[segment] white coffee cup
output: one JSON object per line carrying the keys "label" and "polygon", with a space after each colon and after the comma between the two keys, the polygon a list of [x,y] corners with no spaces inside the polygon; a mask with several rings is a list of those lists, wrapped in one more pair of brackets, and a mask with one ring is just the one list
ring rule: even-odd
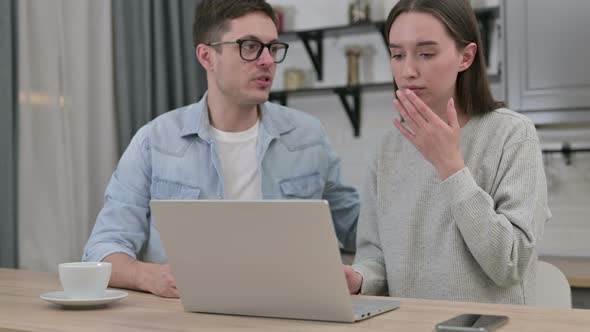
{"label": "white coffee cup", "polygon": [[58,265],[59,278],[65,293],[67,297],[74,299],[94,299],[103,297],[107,288],[111,273],[112,268],[111,263],[105,262],[74,262],[70,263],[62,263]]}

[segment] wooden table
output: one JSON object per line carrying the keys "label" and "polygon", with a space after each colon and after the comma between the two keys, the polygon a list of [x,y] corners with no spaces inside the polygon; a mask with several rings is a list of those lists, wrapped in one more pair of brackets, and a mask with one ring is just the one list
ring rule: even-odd
{"label": "wooden table", "polygon": [[190,331],[201,330],[232,331],[248,329],[252,331],[389,331],[433,331],[436,323],[462,313],[480,313],[509,315],[509,323],[498,331],[538,332],[543,331],[590,331],[590,311],[577,309],[560,309],[505,305],[468,303],[407,299],[400,299],[401,307],[394,311],[354,324],[219,315],[188,313],[183,311],[179,300],[159,298],[150,294],[131,292],[128,297],[114,304],[99,309],[85,310],[65,310],[60,307],[41,300],[38,296],[45,292],[60,289],[57,274],[5,269],[0,269],[0,331],[99,331],[103,332],[124,331]]}

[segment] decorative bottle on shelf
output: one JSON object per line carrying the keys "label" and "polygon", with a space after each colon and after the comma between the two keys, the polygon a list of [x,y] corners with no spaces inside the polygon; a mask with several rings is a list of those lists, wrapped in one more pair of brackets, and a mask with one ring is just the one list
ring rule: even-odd
{"label": "decorative bottle on shelf", "polygon": [[357,46],[351,46],[346,49],[347,67],[347,83],[349,86],[358,85],[360,82],[360,57],[362,53],[361,48]]}
{"label": "decorative bottle on shelf", "polygon": [[349,24],[361,24],[365,23],[370,22],[370,6],[368,0],[353,0],[349,6]]}
{"label": "decorative bottle on shelf", "polygon": [[305,74],[303,70],[298,68],[287,68],[284,72],[284,90],[295,90],[303,88],[305,84]]}

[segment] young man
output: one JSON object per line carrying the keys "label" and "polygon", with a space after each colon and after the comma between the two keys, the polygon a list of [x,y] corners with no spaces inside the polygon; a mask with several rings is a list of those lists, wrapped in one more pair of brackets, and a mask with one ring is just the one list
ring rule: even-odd
{"label": "young man", "polygon": [[340,183],[339,161],[319,121],[300,112],[267,102],[277,63],[283,61],[289,45],[279,42],[273,9],[264,0],[203,0],[196,10],[193,31],[197,59],[207,71],[208,91],[200,102],[164,114],[140,129],[123,155],[106,190],[105,202],[85,249],[83,261],[111,261],[113,268],[110,286],[141,290],[167,297],[178,297],[173,277],[168,267],[156,226],[150,218],[149,199],[325,199],[329,201],[337,236],[346,249],[354,249],[359,205],[357,191]]}

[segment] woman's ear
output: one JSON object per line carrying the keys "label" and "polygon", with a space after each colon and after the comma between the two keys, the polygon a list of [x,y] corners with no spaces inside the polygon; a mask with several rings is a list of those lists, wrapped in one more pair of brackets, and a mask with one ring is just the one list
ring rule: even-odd
{"label": "woman's ear", "polygon": [[466,46],[465,46],[461,52],[461,64],[460,62],[459,68],[460,72],[467,70],[471,65],[475,59],[475,58],[477,54],[477,45],[474,43],[470,43]]}
{"label": "woman's ear", "polygon": [[197,59],[204,68],[207,71],[212,69],[213,67],[213,60],[214,62],[213,56],[211,51],[211,47],[208,46],[204,44],[200,44],[196,46],[196,51],[195,51]]}

